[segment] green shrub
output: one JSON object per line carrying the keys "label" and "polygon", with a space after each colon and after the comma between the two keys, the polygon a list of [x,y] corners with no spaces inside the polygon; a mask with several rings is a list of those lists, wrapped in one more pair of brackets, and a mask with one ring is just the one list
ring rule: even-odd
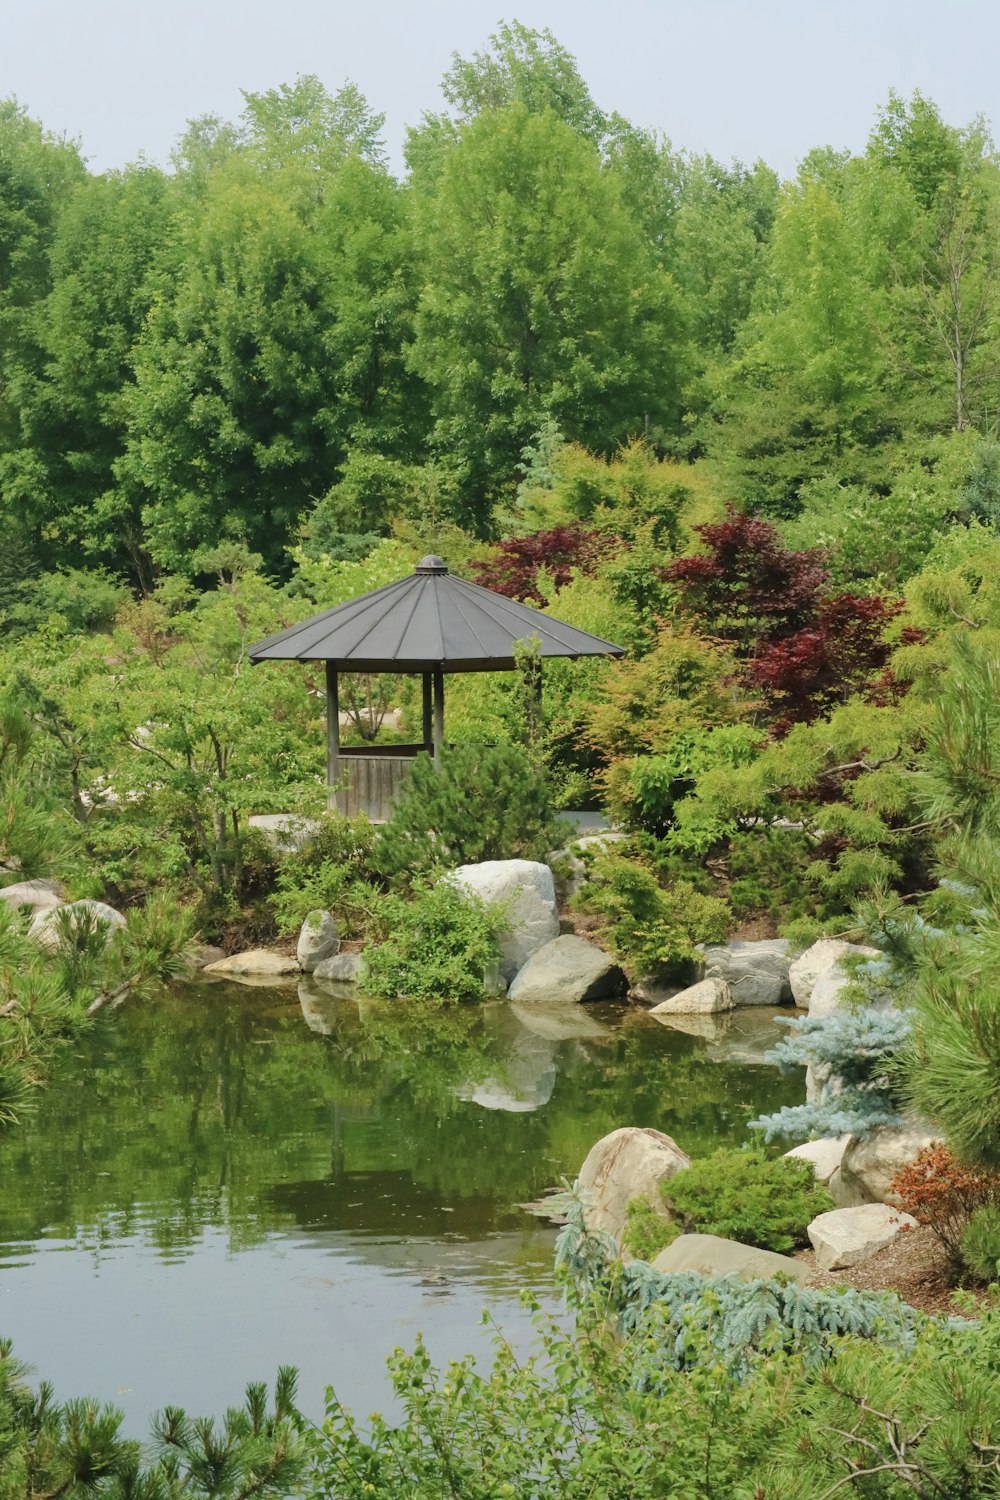
{"label": "green shrub", "polygon": [[694,959],[697,944],[720,942],[726,937],[729,913],[723,900],[698,892],[688,880],[678,880],[664,887],[646,862],[611,850],[603,850],[593,857],[588,879],[577,898],[578,907],[603,919],[606,937],[620,961],[633,977],[652,975],[681,975]]}
{"label": "green shrub", "polygon": [[643,829],[661,837],[673,826],[674,805],[692,792],[700,775],[717,766],[736,766],[750,763],[757,756],[762,740],[761,732],[747,725],[737,724],[708,729],[687,729],[676,735],[665,750],[653,755],[641,755],[613,766],[608,774],[609,810],[618,822]]}
{"label": "green shrub", "polygon": [[352,936],[361,932],[373,914],[379,897],[379,888],[369,877],[368,865],[375,836],[375,827],[366,818],[350,819],[331,812],[323,818],[317,835],[306,847],[285,859],[278,872],[271,901],[279,933],[295,934],[310,911],[320,909],[331,911],[336,917],[342,936]]}
{"label": "green shrub", "polygon": [[446,880],[418,888],[412,901],[395,894],[381,896],[368,936],[377,940],[367,947],[360,986],[364,994],[388,998],[437,999],[447,1001],[483,999],[485,972],[499,960],[499,936],[506,924],[505,912],[497,903],[490,904]]}
{"label": "green shrub", "polygon": [[812,1165],[792,1157],[768,1158],[761,1149],[725,1149],[694,1162],[661,1186],[669,1207],[678,1215],[687,1230],[712,1234],[782,1253],[807,1243],[806,1228],[815,1216],[834,1207],[827,1190],[816,1183]]}
{"label": "green shrub", "polygon": [[961,1237],[961,1252],[965,1264],[974,1275],[986,1281],[996,1281],[1000,1276],[1000,1205],[994,1203],[981,1206],[972,1213]]}
{"label": "green shrub", "polygon": [[647,1197],[644,1195],[630,1201],[626,1207],[626,1222],[622,1237],[622,1246],[638,1259],[652,1262],[658,1253],[673,1241],[680,1232],[677,1223],[659,1213]]}
{"label": "green shrub", "polygon": [[391,821],[379,832],[373,853],[374,865],[388,876],[408,879],[468,863],[511,858],[542,859],[563,840],[566,831],[553,814],[549,784],[523,749],[513,745],[481,746],[467,744],[443,749],[439,772],[428,754],[419,755],[402,787]]}

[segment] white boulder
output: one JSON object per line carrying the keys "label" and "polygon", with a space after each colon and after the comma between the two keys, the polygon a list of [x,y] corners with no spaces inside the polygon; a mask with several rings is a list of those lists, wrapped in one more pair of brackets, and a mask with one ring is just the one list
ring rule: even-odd
{"label": "white boulder", "polygon": [[340,946],[340,939],[338,929],[329,911],[317,909],[306,916],[299,933],[296,956],[303,972],[312,973],[319,962],[338,953]]}
{"label": "white boulder", "polygon": [[39,878],[17,882],[0,890],[0,899],[14,911],[29,908],[32,918],[41,912],[47,911],[64,903],[65,891],[61,883],[57,881]]}
{"label": "white boulder", "polygon": [[807,1142],[784,1153],[788,1157],[808,1161],[813,1167],[815,1177],[817,1181],[826,1184],[840,1168],[844,1152],[850,1136],[842,1135],[835,1138],[825,1138]]}
{"label": "white boulder", "polygon": [[789,942],[783,938],[757,941],[737,941],[707,948],[704,953],[705,977],[722,979],[729,985],[735,1006],[779,1006],[791,998],[789,979]]}
{"label": "white boulder", "polygon": [[810,1276],[810,1268],[803,1262],[768,1250],[750,1246],[711,1234],[693,1233],[678,1236],[672,1243],[658,1253],[652,1263],[654,1270],[664,1274],[692,1271],[712,1278],[734,1275],[745,1280],[771,1279],[780,1274],[798,1282],[804,1282]]}
{"label": "white boulder", "polygon": [[847,1143],[841,1166],[841,1178],[844,1188],[867,1203],[885,1203],[891,1199],[890,1184],[901,1169],[912,1164],[916,1157],[937,1138],[922,1122],[912,1121],[900,1127],[880,1127],[864,1137],[852,1136]]}
{"label": "white boulder", "polygon": [[345,985],[356,985],[363,965],[363,955],[358,952],[339,952],[318,962],[312,971],[313,979]]}
{"label": "white boulder", "polygon": [[521,1004],[544,1003],[575,1003],[607,998],[622,994],[625,988],[625,976],[615,960],[594,943],[574,935],[560,935],[551,940],[533,954],[515,976],[508,992],[510,1000]]}
{"label": "white boulder", "polygon": [[646,1197],[654,1209],[668,1216],[659,1185],[690,1165],[690,1159],[670,1136],[651,1128],[623,1127],[609,1133],[592,1147],[579,1173],[579,1185],[585,1195],[585,1222],[590,1231],[603,1230],[619,1241],[625,1225],[627,1204],[635,1198]]}
{"label": "white boulder", "polygon": [[836,1209],[820,1215],[808,1226],[808,1235],[816,1255],[819,1270],[831,1271],[852,1266],[866,1261],[890,1244],[902,1230],[918,1227],[916,1219],[884,1203],[867,1203],[861,1206]]}
{"label": "white boulder", "polygon": [[207,966],[203,972],[210,975],[237,977],[250,976],[283,977],[300,974],[301,970],[297,958],[263,949],[255,949],[229,956]]}
{"label": "white boulder", "polygon": [[506,913],[508,927],[500,939],[502,977],[509,983],[536,952],[559,935],[559,918],[552,872],[547,865],[534,861],[512,859],[459,866],[449,877],[459,886],[489,903],[503,903]]}
{"label": "white boulder", "polygon": [[106,942],[111,942],[115,932],[126,925],[125,916],[105,903],[96,900],[85,899],[68,904],[55,906],[39,911],[29,927],[29,934],[39,946],[48,951],[58,950],[66,932],[76,939],[100,927],[104,930]]}
{"label": "white boulder", "polygon": [[799,1008],[811,1010],[810,1001],[815,986],[820,978],[839,965],[842,958],[853,953],[869,957],[879,957],[877,949],[833,939],[820,939],[807,949],[790,965],[789,980],[793,1001]]}
{"label": "white boulder", "polygon": [[715,978],[707,978],[663,1000],[651,1009],[650,1014],[658,1018],[680,1014],[712,1014],[732,1010],[734,1005],[732,992],[726,980]]}

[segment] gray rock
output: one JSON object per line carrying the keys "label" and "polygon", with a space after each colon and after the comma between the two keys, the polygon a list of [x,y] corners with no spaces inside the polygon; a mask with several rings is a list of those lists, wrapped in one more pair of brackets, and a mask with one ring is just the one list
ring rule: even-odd
{"label": "gray rock", "polygon": [[298,959],[264,949],[255,949],[227,957],[206,967],[204,973],[224,977],[261,976],[272,978],[296,976],[301,972]]}
{"label": "gray rock", "polygon": [[820,939],[804,952],[789,966],[789,981],[794,1003],[801,1009],[810,1009],[810,1000],[814,987],[819,979],[839,964],[841,958],[855,953],[870,957],[878,957],[878,950],[833,939]]}
{"label": "gray rock", "polygon": [[313,979],[332,982],[345,985],[356,985],[363,963],[363,955],[359,952],[339,953],[319,961],[312,972]]}
{"label": "gray rock", "polygon": [[585,1222],[590,1231],[603,1230],[619,1241],[625,1224],[627,1204],[637,1197],[646,1197],[654,1208],[668,1217],[658,1185],[690,1165],[690,1159],[668,1135],[651,1128],[623,1127],[608,1134],[593,1146],[580,1170],[579,1185],[585,1196]]}
{"label": "gray rock", "polygon": [[47,911],[64,903],[65,890],[60,882],[46,879],[30,879],[0,889],[0,899],[14,910],[29,908],[32,918],[41,912]]}
{"label": "gray rock", "polygon": [[39,946],[48,951],[55,951],[61,945],[63,933],[69,931],[75,936],[91,931],[98,923],[104,926],[106,942],[110,943],[116,931],[126,925],[124,915],[105,903],[94,900],[85,899],[71,903],[52,907],[38,912],[29,928],[29,934]]}
{"label": "gray rock", "polygon": [[577,1003],[623,995],[626,985],[624,974],[613,958],[592,942],[574,935],[560,935],[538,949],[518,972],[509,988],[509,999],[520,1004],[554,1004]]}
{"label": "gray rock", "polygon": [[301,927],[297,945],[297,958],[303,972],[312,973],[319,962],[338,954],[340,946],[340,938],[336,924],[328,911],[316,909],[307,915]]}
{"label": "gray rock", "polygon": [[844,1152],[850,1136],[844,1135],[834,1138],[827,1138],[809,1141],[786,1152],[785,1156],[808,1161],[813,1167],[816,1180],[826,1185],[840,1168]]}
{"label": "gray rock", "polygon": [[654,1269],[664,1274],[691,1271],[710,1277],[736,1276],[745,1280],[771,1279],[780,1274],[799,1282],[805,1282],[811,1273],[809,1267],[802,1262],[780,1254],[709,1234],[694,1233],[681,1235],[655,1257],[652,1263]]}
{"label": "gray rock", "polygon": [[319,820],[292,814],[251,815],[247,820],[248,827],[258,830],[277,853],[294,853],[306,847],[314,841],[322,826]]}
{"label": "gray rock", "polygon": [[650,1014],[658,1018],[678,1014],[711,1014],[733,1010],[733,996],[727,981],[716,978],[707,978],[663,1000],[652,1008]]}
{"label": "gray rock", "polygon": [[899,1128],[882,1127],[863,1137],[852,1136],[847,1144],[841,1166],[842,1183],[847,1190],[866,1203],[885,1203],[891,1199],[890,1184],[899,1170],[912,1164],[921,1151],[938,1139],[923,1122],[912,1121]]}
{"label": "gray rock", "polygon": [[816,1253],[817,1266],[820,1270],[831,1271],[862,1263],[890,1244],[902,1230],[916,1228],[917,1222],[912,1216],[883,1203],[867,1203],[857,1207],[839,1208],[820,1215],[808,1226],[809,1239]]}
{"label": "gray rock", "polygon": [[226,956],[223,949],[214,945],[197,943],[190,946],[187,951],[188,961],[192,970],[203,970],[212,964],[223,960]]}
{"label": "gray rock", "polygon": [[751,942],[736,941],[705,949],[705,977],[724,979],[732,990],[734,1006],[777,1006],[791,999],[789,979],[789,943],[784,938]]}
{"label": "gray rock", "polygon": [[509,983],[536,952],[559,935],[559,919],[552,873],[548,866],[539,862],[517,859],[477,863],[459,867],[447,878],[489,903],[502,903],[506,910],[508,926],[501,939],[501,974]]}
{"label": "gray rock", "polygon": [[819,976],[811,991],[808,1009],[808,1016],[813,1019],[821,1019],[829,1017],[846,1007],[846,994],[850,984],[850,978],[838,966],[834,966]]}

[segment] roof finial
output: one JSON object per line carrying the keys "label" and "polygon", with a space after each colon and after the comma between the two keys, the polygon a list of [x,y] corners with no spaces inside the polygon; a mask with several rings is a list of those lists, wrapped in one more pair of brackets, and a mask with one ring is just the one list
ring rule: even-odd
{"label": "roof finial", "polygon": [[448,573],[448,568],[443,559],[436,555],[431,554],[423,557],[416,566],[415,573],[420,574],[429,574],[440,575]]}

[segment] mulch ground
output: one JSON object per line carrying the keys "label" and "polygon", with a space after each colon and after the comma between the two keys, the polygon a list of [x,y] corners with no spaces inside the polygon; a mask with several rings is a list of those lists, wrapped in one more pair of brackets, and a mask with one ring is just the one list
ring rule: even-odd
{"label": "mulch ground", "polygon": [[[866,1290],[895,1292],[908,1303],[927,1314],[946,1315],[961,1311],[954,1305],[955,1278],[941,1244],[929,1228],[922,1227],[900,1233],[892,1244],[863,1264],[833,1272],[821,1272],[815,1265],[815,1254],[810,1250],[798,1252],[795,1257],[813,1268],[810,1285],[829,1287],[849,1286]],[[988,1294],[982,1286],[967,1288],[977,1301],[985,1300]]]}

